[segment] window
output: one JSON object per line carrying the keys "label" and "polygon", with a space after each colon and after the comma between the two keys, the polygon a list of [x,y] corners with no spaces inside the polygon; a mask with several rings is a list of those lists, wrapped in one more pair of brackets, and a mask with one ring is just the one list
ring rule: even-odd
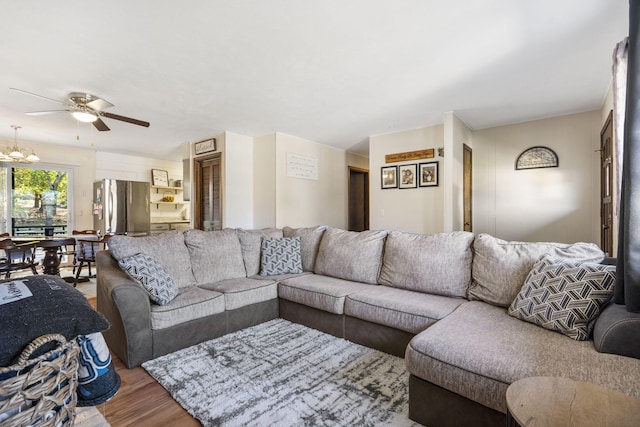
{"label": "window", "polygon": [[13,168],[6,164],[0,168],[0,185],[6,191],[0,191],[0,232],[7,232],[14,236],[27,235],[45,235],[45,229],[50,229],[53,234],[68,234],[70,219],[69,196],[72,192],[71,180],[71,170],[67,169],[28,165],[17,165]]}

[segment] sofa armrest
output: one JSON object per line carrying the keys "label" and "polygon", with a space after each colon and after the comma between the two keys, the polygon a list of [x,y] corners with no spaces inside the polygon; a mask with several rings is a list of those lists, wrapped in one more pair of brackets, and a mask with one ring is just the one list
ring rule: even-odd
{"label": "sofa armrest", "polygon": [[628,312],[625,306],[616,304],[611,302],[603,308],[602,312],[596,321],[593,332],[594,344],[595,348],[598,352],[615,354],[640,359],[640,314]]}
{"label": "sofa armrest", "polygon": [[152,358],[152,338],[150,314],[150,302],[147,292],[122,271],[115,260],[108,251],[101,251],[96,254],[97,277],[97,309],[111,322],[111,328],[103,334],[111,350],[130,368],[137,366],[143,362]]}

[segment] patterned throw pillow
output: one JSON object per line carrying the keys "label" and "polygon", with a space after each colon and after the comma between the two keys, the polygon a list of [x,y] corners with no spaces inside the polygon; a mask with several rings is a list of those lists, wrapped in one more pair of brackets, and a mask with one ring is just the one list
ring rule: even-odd
{"label": "patterned throw pillow", "polygon": [[588,340],[593,328],[594,321],[600,313],[603,306],[613,294],[615,282],[615,266],[592,263],[583,263],[574,261],[557,259],[545,256],[536,263],[527,278],[520,292],[509,308],[510,315],[525,321],[534,323],[547,329],[558,331],[576,340]]}
{"label": "patterned throw pillow", "polygon": [[300,236],[290,238],[262,238],[261,245],[261,268],[260,275],[273,275],[295,273],[302,273],[301,242]]}
{"label": "patterned throw pillow", "polygon": [[178,294],[178,288],[175,282],[160,263],[153,258],[143,253],[141,253],[121,259],[119,262],[120,268],[128,274],[131,278],[142,286],[148,293],[151,300],[159,305],[165,305],[172,301]]}

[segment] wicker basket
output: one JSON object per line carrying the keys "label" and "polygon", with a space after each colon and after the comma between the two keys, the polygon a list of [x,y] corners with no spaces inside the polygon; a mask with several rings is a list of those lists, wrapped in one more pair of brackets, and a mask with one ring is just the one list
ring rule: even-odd
{"label": "wicker basket", "polygon": [[[46,426],[73,425],[75,418],[77,379],[79,346],[75,340],[67,342],[63,335],[56,334],[42,335],[33,341],[25,348],[16,364],[8,367],[0,368],[0,395],[0,425],[9,427],[18,426]],[[49,342],[59,343],[56,348],[34,359],[29,358],[40,348]]]}

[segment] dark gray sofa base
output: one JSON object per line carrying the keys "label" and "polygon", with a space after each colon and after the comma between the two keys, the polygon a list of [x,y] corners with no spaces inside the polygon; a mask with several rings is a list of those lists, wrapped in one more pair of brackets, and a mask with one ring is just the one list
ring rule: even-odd
{"label": "dark gray sofa base", "polygon": [[280,317],[286,320],[306,326],[337,337],[341,338],[403,358],[409,341],[415,336],[413,334],[393,328],[348,316],[331,313],[287,300],[280,299]]}
{"label": "dark gray sofa base", "polygon": [[303,325],[340,338],[344,338],[344,315],[340,314],[331,313],[304,305],[282,299],[280,299],[280,317],[286,320]]}
{"label": "dark gray sofa base", "polygon": [[486,427],[492,427],[497,426],[502,427],[506,425],[506,415],[422,379],[410,374],[409,383],[409,415],[410,419],[426,426],[453,427],[463,426]]}
{"label": "dark gray sofa base", "polygon": [[227,324],[226,334],[244,329],[279,317],[279,300],[278,298],[253,304],[233,310],[226,311],[227,317],[226,325]]}
{"label": "dark gray sofa base", "polygon": [[[208,316],[181,323],[170,327],[157,330],[152,330],[152,345],[153,351],[152,358],[156,358],[193,345],[224,335],[227,328],[226,320],[227,318],[226,311],[218,314]],[[131,360],[137,363],[130,367],[136,366],[145,361]]]}
{"label": "dark gray sofa base", "polygon": [[345,316],[345,339],[372,348],[400,357],[404,358],[406,349],[410,341],[415,335],[411,333],[360,319],[349,316]]}

